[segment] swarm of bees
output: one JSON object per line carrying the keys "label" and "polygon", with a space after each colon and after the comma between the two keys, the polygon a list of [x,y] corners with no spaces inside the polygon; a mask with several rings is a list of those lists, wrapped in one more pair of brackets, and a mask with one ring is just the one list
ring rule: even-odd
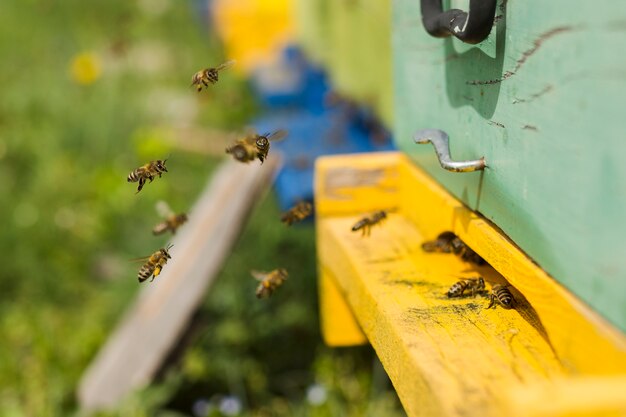
{"label": "swarm of bees", "polygon": [[362,232],[362,236],[370,236],[371,232],[371,227],[375,225],[380,223],[387,218],[387,212],[382,210],[376,212],[369,216],[364,217],[354,224],[351,230],[354,232],[361,230]]}
{"label": "swarm of bees", "polygon": [[486,263],[483,258],[470,248],[457,236],[452,232],[447,231],[438,235],[436,239],[431,241],[427,241],[422,244],[422,248],[425,252],[438,253],[453,253],[461,258],[463,261],[473,263],[477,265],[483,265]]}
{"label": "swarm of bees", "polygon": [[311,215],[313,208],[312,204],[304,201],[300,202],[286,212],[281,216],[281,221],[289,226],[296,222],[299,222]]}
{"label": "swarm of bees", "polygon": [[256,290],[256,298],[267,298],[271,296],[277,288],[281,286],[288,277],[288,272],[283,267],[269,272],[250,271],[252,275],[259,283]]}
{"label": "swarm of bees", "polygon": [[284,139],[287,135],[286,130],[279,130],[272,133],[268,133],[261,135],[254,133],[250,133],[242,138],[237,140],[225,150],[227,154],[232,154],[235,160],[243,163],[247,163],[259,159],[262,165],[267,156],[270,148],[270,143]]}

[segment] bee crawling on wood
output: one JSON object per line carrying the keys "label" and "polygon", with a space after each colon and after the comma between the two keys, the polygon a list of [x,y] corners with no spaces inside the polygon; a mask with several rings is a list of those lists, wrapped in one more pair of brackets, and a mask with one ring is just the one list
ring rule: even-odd
{"label": "bee crawling on wood", "polygon": [[267,157],[270,149],[270,143],[284,139],[287,135],[287,131],[283,130],[277,130],[276,132],[260,135],[253,132],[248,134],[243,138],[238,140],[232,145],[226,148],[226,153],[232,154],[235,159],[240,162],[247,163],[259,159],[262,164]]}
{"label": "bee crawling on wood", "polygon": [[422,244],[422,248],[425,252],[448,253],[453,253],[458,256],[464,261],[473,263],[478,265],[482,265],[486,263],[483,258],[468,246],[457,236],[453,232],[447,231],[438,235],[436,239],[431,241],[427,241]]}
{"label": "bee crawling on wood", "polygon": [[461,280],[451,286],[447,293],[448,298],[462,297],[466,290],[470,292],[473,297],[476,293],[481,293],[485,291],[485,283],[483,277],[474,278],[466,279]]}
{"label": "bee crawling on wood", "polygon": [[167,262],[171,258],[169,251],[173,245],[169,244],[166,248],[162,248],[150,255],[151,256],[135,259],[141,261],[147,261],[140,269],[138,275],[138,279],[140,283],[144,282],[146,280],[151,277],[152,277],[151,283],[160,273]]}
{"label": "bee crawling on wood", "polygon": [[297,204],[286,212],[281,216],[281,221],[289,226],[294,223],[301,221],[311,215],[313,207],[311,203],[303,201]]}
{"label": "bee crawling on wood", "polygon": [[178,228],[187,222],[188,218],[186,213],[182,213],[176,214],[172,211],[167,203],[163,201],[159,201],[156,206],[158,212],[165,220],[155,226],[152,231],[154,235],[159,235],[164,233],[170,230],[174,235]]}
{"label": "bee crawling on wood", "polygon": [[260,282],[256,290],[256,298],[269,298],[277,288],[281,286],[288,277],[287,269],[281,268],[268,272],[251,271],[252,276]]}
{"label": "bee crawling on wood", "polygon": [[496,304],[500,304],[504,309],[510,309],[515,306],[516,302],[513,296],[506,286],[500,285],[499,284],[492,287],[492,290],[490,296],[490,303],[487,308],[496,307]]}
{"label": "bee crawling on wood", "polygon": [[146,180],[150,180],[151,183],[156,176],[161,177],[163,172],[168,172],[165,164],[168,159],[163,160],[158,160],[152,161],[130,172],[127,178],[127,182],[139,182],[137,193],[139,193],[142,189],[145,184]]}
{"label": "bee crawling on wood", "polygon": [[229,68],[235,64],[236,60],[230,60],[221,64],[214,68],[207,68],[197,72],[192,76],[192,86],[195,86],[198,92],[202,91],[203,86],[208,87],[209,83],[214,84],[218,82],[219,76],[219,71]]}
{"label": "bee crawling on wood", "polygon": [[354,224],[351,230],[355,232],[362,229],[362,236],[369,236],[371,232],[371,227],[374,225],[379,224],[386,219],[387,215],[386,211],[379,211],[372,214],[371,216],[365,217]]}

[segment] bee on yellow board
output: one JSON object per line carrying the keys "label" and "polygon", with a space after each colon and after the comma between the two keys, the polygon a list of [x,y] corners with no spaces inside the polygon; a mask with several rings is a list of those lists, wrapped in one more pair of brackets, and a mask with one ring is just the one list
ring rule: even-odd
{"label": "bee on yellow board", "polygon": [[252,276],[259,282],[256,291],[256,298],[267,298],[271,296],[277,288],[281,286],[288,277],[287,269],[281,268],[268,272],[251,271]]}
{"label": "bee on yellow board", "polygon": [[210,84],[214,84],[218,82],[219,78],[219,72],[226,69],[231,67],[235,64],[236,60],[230,60],[221,64],[214,68],[206,68],[199,71],[195,73],[192,77],[192,86],[195,86],[199,93],[202,89],[204,85],[205,89]]}
{"label": "bee on yellow board", "polygon": [[169,244],[166,248],[162,248],[158,250],[151,255],[146,257],[135,259],[139,261],[145,261],[144,265],[139,269],[138,278],[139,282],[141,283],[152,277],[151,282],[160,274],[163,268],[171,257],[169,251],[173,245]]}
{"label": "bee on yellow board", "polygon": [[380,223],[388,217],[386,211],[381,210],[363,218],[353,225],[351,230],[354,232],[361,230],[362,232],[362,236],[369,236],[371,233],[371,227],[375,225]]}
{"label": "bee on yellow board", "polygon": [[154,235],[159,235],[164,233],[170,230],[174,235],[178,228],[188,221],[188,217],[186,213],[181,213],[177,214],[173,212],[167,203],[163,201],[159,201],[156,206],[156,208],[159,213],[165,220],[155,226],[152,231]]}
{"label": "bee on yellow board", "polygon": [[139,193],[142,189],[145,184],[146,180],[150,180],[151,183],[156,176],[161,177],[163,172],[168,172],[168,171],[165,165],[167,159],[163,160],[159,160],[151,161],[140,167],[130,172],[127,178],[127,182],[139,182],[137,193]]}
{"label": "bee on yellow board", "polygon": [[247,163],[259,159],[262,164],[267,157],[270,149],[270,142],[280,141],[287,136],[287,131],[282,129],[274,132],[261,135],[251,132],[247,134],[243,138],[236,140],[232,146],[226,148],[226,154],[232,154],[235,159],[240,162]]}
{"label": "bee on yellow board", "polygon": [[492,287],[490,297],[490,303],[487,308],[496,307],[497,304],[499,304],[506,309],[510,309],[515,306],[516,302],[513,296],[507,287],[509,287],[498,284]]}
{"label": "bee on yellow board", "polygon": [[286,212],[281,216],[281,221],[289,226],[294,223],[301,221],[311,215],[313,208],[312,204],[308,202],[302,201],[297,204]]}
{"label": "bee on yellow board", "polygon": [[448,298],[454,298],[463,296],[463,295],[466,290],[471,292],[472,297],[477,293],[482,293],[485,289],[485,283],[483,277],[479,277],[475,278],[464,279],[459,281],[451,286],[447,293]]}
{"label": "bee on yellow board", "polygon": [[464,261],[473,263],[478,265],[482,265],[486,263],[484,259],[468,246],[457,236],[453,232],[447,231],[438,235],[436,239],[431,241],[427,241],[422,244],[422,248],[425,252],[446,253],[453,253],[458,256]]}

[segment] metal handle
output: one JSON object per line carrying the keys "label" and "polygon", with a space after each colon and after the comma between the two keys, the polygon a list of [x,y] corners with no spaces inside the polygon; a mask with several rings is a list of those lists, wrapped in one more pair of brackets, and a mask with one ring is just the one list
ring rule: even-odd
{"label": "metal handle", "polygon": [[486,166],[484,156],[477,160],[465,161],[452,161],[449,149],[449,136],[443,131],[436,129],[424,129],[414,133],[414,141],[418,144],[423,144],[432,143],[437,154],[440,164],[444,169],[455,172],[470,172],[484,169]]}
{"label": "metal handle", "polygon": [[470,0],[469,13],[458,9],[451,9],[444,12],[442,5],[442,0],[421,0],[421,9],[423,26],[428,33],[435,37],[446,37],[452,35],[466,43],[473,44],[481,43],[489,34],[493,26],[496,8],[497,0]]}

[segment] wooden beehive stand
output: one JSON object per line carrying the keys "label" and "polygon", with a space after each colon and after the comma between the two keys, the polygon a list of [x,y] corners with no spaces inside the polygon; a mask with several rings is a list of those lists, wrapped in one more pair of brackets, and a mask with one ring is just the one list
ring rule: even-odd
{"label": "wooden beehive stand", "polygon": [[[323,335],[327,344],[337,347],[371,342],[388,373],[408,414],[412,416],[570,416],[626,415],[626,338],[544,272],[491,223],[465,207],[398,152],[321,158],[317,161],[315,183],[317,242],[320,270],[320,289]],[[488,285],[509,283],[518,304],[515,309],[486,309],[489,301],[481,296],[448,300],[445,291],[460,278],[483,276]],[[476,267],[448,254],[428,254],[421,250],[422,242],[435,238],[441,231],[453,231],[492,266]],[[390,210],[386,223],[373,227],[369,238],[351,231],[351,226],[363,216],[380,209]]]}

